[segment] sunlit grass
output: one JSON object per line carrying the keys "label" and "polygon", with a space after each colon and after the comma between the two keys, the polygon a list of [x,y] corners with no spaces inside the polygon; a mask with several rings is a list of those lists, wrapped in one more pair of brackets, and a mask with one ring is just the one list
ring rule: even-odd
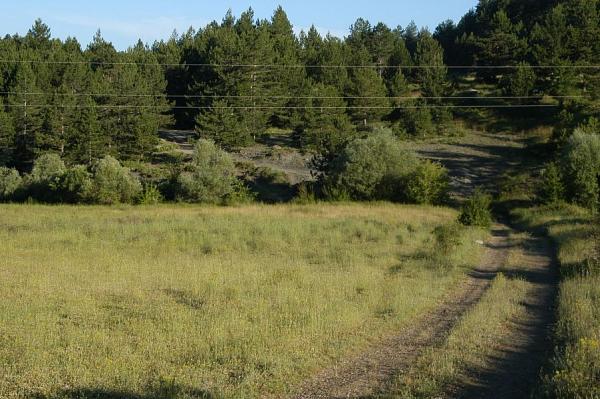
{"label": "sunlit grass", "polygon": [[455,221],[456,213],[449,209],[372,204],[368,205],[254,206],[231,208],[176,206],[106,208],[88,207],[0,206],[0,398],[23,398],[126,397],[199,397],[203,392],[217,397],[249,397],[284,394],[318,370],[384,336],[435,305],[464,275],[464,267],[475,264],[480,253],[474,241],[482,234],[475,230],[465,230],[462,245],[452,254],[456,269],[437,268],[432,231],[438,226]]}

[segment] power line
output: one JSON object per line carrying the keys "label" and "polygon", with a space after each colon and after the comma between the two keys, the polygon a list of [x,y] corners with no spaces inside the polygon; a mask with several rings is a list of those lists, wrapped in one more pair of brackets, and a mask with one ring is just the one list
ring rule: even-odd
{"label": "power line", "polygon": [[86,96],[93,97],[141,98],[156,98],[160,97],[169,98],[192,98],[219,99],[223,98],[244,99],[385,99],[412,100],[425,99],[448,100],[456,99],[461,100],[511,99],[567,99],[590,98],[590,96],[578,95],[569,95],[559,96],[549,95],[527,96],[485,96],[481,97],[477,96],[268,96],[246,95],[211,95],[163,94],[128,94],[106,93],[53,93],[31,92],[0,92],[3,95],[28,96],[52,96],[67,97],[71,96],[78,97],[82,97]]}
{"label": "power line", "polygon": [[305,68],[314,69],[333,69],[337,68],[358,69],[434,69],[438,68],[457,69],[514,69],[518,68],[543,69],[600,69],[600,65],[470,65],[472,66],[464,65],[314,65],[292,64],[287,65],[279,64],[225,64],[203,63],[159,63],[137,62],[110,62],[88,61],[60,61],[38,60],[0,60],[0,63],[31,64],[62,65],[82,65],[105,66],[150,66],[173,67],[201,67],[224,68],[274,68],[297,69]]}
{"label": "power line", "polygon": [[178,109],[200,110],[204,109],[235,110],[272,109],[280,109],[303,110],[309,109],[324,110],[370,109],[413,109],[436,108],[445,108],[449,109],[456,108],[549,108],[558,107],[558,105],[546,104],[530,104],[508,105],[433,105],[411,106],[219,106],[215,107],[207,106],[174,106],[174,107],[154,105],[75,105],[29,104],[25,105],[21,104],[9,104],[5,107],[22,108],[55,108],[86,109],[90,108],[103,109],[150,109],[155,108]]}

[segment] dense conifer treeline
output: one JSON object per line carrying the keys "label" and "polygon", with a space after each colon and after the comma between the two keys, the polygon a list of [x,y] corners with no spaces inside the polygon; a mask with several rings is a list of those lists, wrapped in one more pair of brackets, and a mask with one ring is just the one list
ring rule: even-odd
{"label": "dense conifer treeline", "polygon": [[[0,164],[27,170],[38,155],[57,152],[70,164],[88,164],[109,154],[123,160],[144,160],[156,147],[158,127],[171,125],[187,129],[195,128],[201,137],[212,138],[225,149],[247,145],[270,126],[292,130],[300,146],[317,151],[325,158],[334,156],[360,131],[377,124],[389,125],[396,134],[440,134],[448,131],[453,111],[439,106],[462,104],[446,97],[457,95],[456,81],[469,74],[496,87],[501,95],[527,97],[543,94],[561,96],[586,94],[584,99],[561,99],[557,114],[557,138],[564,140],[572,129],[597,114],[600,69],[580,67],[600,65],[600,0],[481,0],[478,6],[466,14],[458,24],[446,20],[432,33],[413,24],[394,28],[358,19],[345,39],[321,35],[314,27],[296,36],[283,8],[278,8],[270,20],[258,20],[250,9],[237,18],[228,12],[223,20],[147,46],[140,42],[125,51],[118,51],[98,33],[85,49],[73,38],[62,41],[51,37],[49,28],[38,19],[26,36],[6,36],[0,42]],[[537,99],[524,99],[509,104],[537,104]],[[482,66],[490,68],[452,68],[458,66]]]}

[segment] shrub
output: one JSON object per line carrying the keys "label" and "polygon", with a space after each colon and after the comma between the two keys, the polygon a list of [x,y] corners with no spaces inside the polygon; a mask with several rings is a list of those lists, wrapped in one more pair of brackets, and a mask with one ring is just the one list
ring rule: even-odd
{"label": "shrub", "polygon": [[419,204],[440,204],[447,198],[449,183],[448,172],[444,167],[437,163],[429,161],[420,161],[415,171],[411,175],[407,182],[406,191],[407,201]]}
{"label": "shrub", "polygon": [[565,200],[565,188],[563,182],[563,178],[560,169],[556,163],[548,164],[543,173],[543,178],[540,189],[540,199],[546,204],[555,204]]}
{"label": "shrub", "polygon": [[593,209],[598,207],[600,199],[600,189],[599,185],[600,175],[600,134],[588,134],[578,129],[568,141],[563,158],[566,176],[566,180],[569,184],[569,190],[571,195],[578,204]]}
{"label": "shrub", "polygon": [[492,197],[489,195],[477,189],[474,194],[467,200],[463,206],[459,219],[460,223],[464,225],[470,226],[489,227],[492,222],[491,206],[492,202]]}
{"label": "shrub", "polygon": [[313,204],[317,202],[317,198],[315,194],[313,185],[307,182],[301,182],[297,187],[297,192],[295,197],[292,201],[296,204]]}
{"label": "shrub", "polygon": [[191,171],[181,173],[178,178],[179,191],[178,196],[181,199],[192,202],[201,203],[211,203],[215,204],[224,203],[227,199],[234,191],[236,183],[235,170],[234,162],[229,154],[217,147],[213,141],[201,139],[196,145]]}
{"label": "shrub", "polygon": [[15,193],[21,188],[22,184],[22,179],[20,175],[17,170],[4,167],[0,167],[0,200],[4,201],[12,199]]}
{"label": "shrub", "polygon": [[94,172],[90,194],[91,201],[101,204],[105,204],[132,203],[137,196],[141,193],[142,189],[141,185],[138,179],[132,175],[129,169],[124,167],[114,158],[110,156],[106,156],[105,158],[100,160],[94,165],[93,172]]}
{"label": "shrub", "polygon": [[160,203],[163,201],[163,197],[160,191],[156,185],[152,184],[146,184],[144,189],[139,199],[139,203],[142,205],[155,205]]}
{"label": "shrub", "polygon": [[29,176],[31,181],[36,183],[56,181],[66,172],[66,166],[58,154],[43,154],[35,160],[33,168]]}
{"label": "shrub", "polygon": [[240,180],[234,179],[232,187],[233,189],[231,193],[225,197],[223,203],[227,205],[234,205],[247,204],[256,201],[256,194],[246,185]]}
{"label": "shrub", "polygon": [[411,109],[407,109],[404,113],[404,122],[406,130],[410,135],[417,136],[424,136],[433,134],[435,129],[432,114],[430,108],[421,107]]}
{"label": "shrub", "polygon": [[87,201],[91,193],[92,187],[92,179],[91,175],[85,166],[81,165],[77,165],[67,170],[62,179],[61,186],[61,193],[62,201],[69,203],[79,203]]}
{"label": "shrub", "polygon": [[35,160],[33,168],[31,172],[27,177],[27,194],[36,200],[44,202],[60,202],[60,197],[61,181],[67,169],[63,161],[58,154],[43,154]]}
{"label": "shrub", "polygon": [[324,185],[324,191],[331,193],[346,193],[351,199],[360,200],[398,200],[403,196],[406,179],[414,172],[418,162],[415,154],[404,147],[391,131],[381,129],[365,138],[351,141],[338,158],[333,161]]}

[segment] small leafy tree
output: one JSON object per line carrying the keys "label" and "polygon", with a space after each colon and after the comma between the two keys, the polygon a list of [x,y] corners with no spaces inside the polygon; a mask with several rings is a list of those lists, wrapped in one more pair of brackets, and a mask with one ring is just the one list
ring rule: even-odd
{"label": "small leafy tree", "polygon": [[213,141],[201,139],[197,143],[192,164],[189,171],[181,173],[178,178],[179,190],[179,198],[188,201],[198,203],[207,203],[218,204],[226,202],[228,197],[234,193],[236,182],[234,162],[229,154],[217,147]]}
{"label": "small leafy tree", "polygon": [[77,165],[68,169],[64,175],[61,182],[61,193],[62,201],[69,203],[79,203],[86,202],[89,198],[92,188],[92,176],[84,165]]}
{"label": "small leafy tree", "polygon": [[588,134],[578,129],[568,141],[564,154],[563,159],[564,166],[570,193],[576,203],[595,210],[598,206],[600,201],[600,134]]}
{"label": "small leafy tree", "polygon": [[17,192],[22,185],[22,179],[20,175],[17,170],[4,167],[0,167],[0,201],[4,201],[12,199],[14,194]]}
{"label": "small leafy tree", "polygon": [[418,162],[415,154],[404,147],[400,141],[388,130],[379,130],[365,138],[356,140],[350,143],[338,158],[334,161],[325,181],[327,191],[347,194],[351,199],[360,200],[400,200],[404,195],[404,189],[407,178],[413,173]]}
{"label": "small leafy tree", "polygon": [[32,182],[40,183],[53,181],[62,176],[66,171],[66,167],[63,161],[59,155],[50,153],[42,155],[35,160],[33,168],[29,177]]}
{"label": "small leafy tree", "polygon": [[132,203],[135,199],[142,192],[142,187],[138,179],[132,174],[128,168],[121,166],[118,160],[110,156],[106,157],[96,162],[93,168],[93,174],[92,185],[89,198],[93,202],[106,205],[124,203]]}
{"label": "small leafy tree", "polygon": [[542,181],[540,189],[540,197],[545,204],[556,204],[565,199],[565,190],[562,173],[559,167],[556,163],[549,163],[545,169],[542,177]]}
{"label": "small leafy tree", "polygon": [[28,187],[27,190],[29,196],[39,201],[46,202],[60,202],[60,191],[62,179],[67,170],[66,166],[60,156],[52,153],[48,153],[40,156],[34,161],[34,165],[32,171],[26,178]]}
{"label": "small leafy tree", "polygon": [[446,199],[448,191],[449,183],[448,172],[443,166],[437,163],[426,160],[420,162],[415,170],[408,179],[406,190],[407,201],[419,204],[440,204]]}

